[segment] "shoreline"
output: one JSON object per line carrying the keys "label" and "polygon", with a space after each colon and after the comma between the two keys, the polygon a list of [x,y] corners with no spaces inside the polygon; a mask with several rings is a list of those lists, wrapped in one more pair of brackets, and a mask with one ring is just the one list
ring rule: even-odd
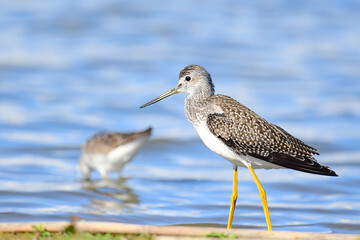
{"label": "shoreline", "polygon": [[94,234],[104,233],[134,235],[143,235],[152,236],[152,239],[164,240],[197,239],[212,239],[216,238],[221,239],[225,238],[238,239],[300,239],[304,240],[309,239],[314,239],[333,240],[337,239],[350,240],[360,240],[360,235],[356,234],[342,234],[320,233],[299,232],[277,231],[269,232],[265,230],[241,229],[234,229],[228,230],[223,228],[213,227],[172,226],[163,226],[141,225],[106,222],[91,222],[79,221],[77,222],[20,222],[0,223],[0,233],[35,233],[39,232],[38,227],[40,226],[44,232],[55,233],[61,233],[70,227],[74,229],[74,233],[80,233],[84,232]]}

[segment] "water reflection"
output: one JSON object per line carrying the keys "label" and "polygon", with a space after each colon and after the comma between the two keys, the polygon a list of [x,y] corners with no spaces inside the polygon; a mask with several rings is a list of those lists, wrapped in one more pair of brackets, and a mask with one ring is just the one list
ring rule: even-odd
{"label": "water reflection", "polygon": [[94,181],[85,181],[82,185],[82,189],[89,191],[95,194],[95,198],[90,199],[90,204],[84,205],[85,211],[89,213],[99,214],[103,213],[110,214],[129,213],[133,212],[135,208],[137,208],[139,204],[139,200],[138,195],[134,193],[132,189],[127,185],[127,178],[118,178],[120,179],[106,181],[102,180]]}

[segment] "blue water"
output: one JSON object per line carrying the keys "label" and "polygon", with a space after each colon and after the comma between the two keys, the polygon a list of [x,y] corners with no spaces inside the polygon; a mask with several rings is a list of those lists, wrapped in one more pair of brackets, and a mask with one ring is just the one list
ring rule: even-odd
{"label": "blue water", "polygon": [[[275,123],[319,150],[319,162],[331,166],[340,176],[336,178],[313,175],[289,170],[258,170],[257,174],[266,191],[274,230],[349,233],[360,233],[360,6],[359,1],[156,1],[21,1],[0,1],[0,222],[17,221],[66,221],[75,215],[87,220],[159,225],[193,225],[226,226],[232,183],[232,166],[204,146],[183,113],[183,95],[174,96],[140,111],[139,106],[176,85],[179,71],[186,65],[194,63],[204,65],[212,75],[218,93],[230,95],[255,111],[269,121]],[[149,127],[154,127],[154,133],[149,143],[123,171],[120,181],[113,174],[109,183],[103,182],[98,174],[93,174],[93,183],[83,182],[77,167],[81,144],[91,135],[101,130],[136,131]],[[233,227],[262,229],[266,227],[258,191],[247,169],[239,169],[239,194]]]}

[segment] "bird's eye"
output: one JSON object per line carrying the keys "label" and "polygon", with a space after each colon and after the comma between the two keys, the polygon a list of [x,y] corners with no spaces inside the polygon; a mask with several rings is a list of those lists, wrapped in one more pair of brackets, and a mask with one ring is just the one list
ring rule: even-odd
{"label": "bird's eye", "polygon": [[191,77],[190,76],[186,76],[185,80],[188,81],[192,80],[191,79]]}

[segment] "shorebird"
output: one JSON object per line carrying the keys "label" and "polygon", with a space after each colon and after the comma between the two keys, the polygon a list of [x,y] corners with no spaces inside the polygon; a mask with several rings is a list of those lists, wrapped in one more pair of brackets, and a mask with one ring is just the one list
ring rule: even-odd
{"label": "shorebird", "polygon": [[211,77],[205,68],[199,65],[189,65],[180,71],[178,83],[175,87],[156,98],[141,106],[140,108],[148,106],[174,94],[180,93],[184,93],[188,94],[185,100],[185,115],[195,128],[205,145],[211,150],[232,163],[233,167],[233,185],[227,229],[231,229],[237,197],[237,167],[244,167],[248,168],[258,188],[262,202],[268,231],[272,230],[265,190],[263,188],[254,171],[255,168],[269,169],[288,168],[304,172],[315,174],[333,176],[338,175],[328,167],[317,162],[313,155],[318,155],[317,150],[296,138],[277,125],[268,122],[251,110],[232,98],[224,95],[215,95],[215,87]]}
{"label": "shorebird", "polygon": [[131,160],[139,150],[146,142],[149,138],[152,130],[153,129],[149,128],[143,131],[130,133],[112,132],[105,132],[96,134],[85,142],[82,147],[82,153],[79,162],[79,168],[85,179],[89,179],[89,176],[92,170],[96,170],[100,173],[104,180],[108,180],[107,172],[112,171],[116,171],[120,172],[125,164]]}

